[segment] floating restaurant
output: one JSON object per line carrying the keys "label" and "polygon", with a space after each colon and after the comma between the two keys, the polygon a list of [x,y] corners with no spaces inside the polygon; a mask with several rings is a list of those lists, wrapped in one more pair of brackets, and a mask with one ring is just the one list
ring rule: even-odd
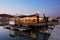
{"label": "floating restaurant", "polygon": [[[48,29],[48,25],[50,25],[50,22],[52,22],[53,19],[49,20],[49,17],[46,17],[44,13],[43,17],[40,17],[39,14],[33,14],[33,15],[22,15],[22,16],[16,16],[14,18],[10,18],[10,20],[12,20],[9,22],[10,23],[10,25],[14,26],[14,27],[18,27],[16,29],[19,29],[20,30],[20,28],[31,29],[32,31],[33,29],[40,29],[45,27],[46,29]],[[12,24],[12,23],[10,23],[11,21],[14,21],[14,23]],[[51,24],[52,25],[52,24]],[[13,28],[14,29],[14,28]]]}
{"label": "floating restaurant", "polygon": [[[10,31],[10,36],[17,36],[17,35],[21,35],[22,34],[23,36],[25,32],[25,34],[28,34],[29,37],[33,38],[33,39],[37,39],[38,38],[38,33],[43,33],[44,34],[44,40],[46,35],[50,35],[50,33],[48,33],[48,29],[50,28],[48,26],[52,26],[52,25],[55,25],[55,23],[53,23],[53,18],[47,17],[45,16],[45,14],[43,15],[43,17],[39,16],[39,14],[33,14],[33,15],[21,15],[21,16],[7,16],[7,18],[5,17],[5,19],[4,20],[9,20],[7,21],[8,22],[8,26],[6,26],[3,28],[8,29],[13,31]],[[1,19],[3,19],[2,16]],[[16,32],[17,32],[17,33]],[[21,32],[22,32],[22,33]],[[21,34],[20,33],[21,33]]]}
{"label": "floating restaurant", "polygon": [[[9,18],[13,21],[14,21],[19,24],[23,24],[32,25],[36,25],[38,23],[44,23],[44,17],[40,17],[39,18],[39,14],[33,14],[35,15],[31,15],[25,16],[27,15],[18,16],[18,18]],[[47,20],[48,17],[45,17],[46,18],[46,22],[48,22],[48,18]]]}

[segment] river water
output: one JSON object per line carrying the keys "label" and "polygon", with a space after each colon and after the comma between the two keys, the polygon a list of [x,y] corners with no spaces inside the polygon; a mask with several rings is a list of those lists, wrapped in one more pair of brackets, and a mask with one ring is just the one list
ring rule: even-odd
{"label": "river water", "polygon": [[[4,29],[4,26],[0,26],[0,40],[36,40],[29,37],[28,36],[27,33],[23,33],[19,31],[12,30],[6,29]],[[38,33],[38,37],[37,40],[44,40],[44,34],[42,33]],[[45,40],[49,40],[48,39],[50,35],[46,35],[45,38]],[[23,36],[24,34],[25,36]],[[27,36],[26,36],[26,35],[27,35]]]}

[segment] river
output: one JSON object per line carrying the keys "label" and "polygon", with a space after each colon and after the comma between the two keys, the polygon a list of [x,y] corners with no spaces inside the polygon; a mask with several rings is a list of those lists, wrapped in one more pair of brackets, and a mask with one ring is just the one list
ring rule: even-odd
{"label": "river", "polygon": [[[12,30],[6,29],[4,29],[4,26],[0,26],[0,40],[36,40],[31,38],[32,37],[28,37],[29,33],[26,37],[26,34],[28,33],[23,33],[19,31]],[[44,33],[38,33],[38,37],[37,40],[44,40]],[[45,38],[47,40],[48,40],[48,39],[50,35],[46,35]],[[23,36],[24,34],[25,36]]]}

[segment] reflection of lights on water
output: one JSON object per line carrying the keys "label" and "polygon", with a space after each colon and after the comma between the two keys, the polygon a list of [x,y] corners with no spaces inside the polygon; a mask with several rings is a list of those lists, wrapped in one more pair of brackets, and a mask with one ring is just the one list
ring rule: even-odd
{"label": "reflection of lights on water", "polygon": [[37,35],[32,33],[30,36],[30,37],[35,39],[36,37],[37,39]]}
{"label": "reflection of lights on water", "polygon": [[14,30],[10,30],[10,35],[15,35],[15,31]]}

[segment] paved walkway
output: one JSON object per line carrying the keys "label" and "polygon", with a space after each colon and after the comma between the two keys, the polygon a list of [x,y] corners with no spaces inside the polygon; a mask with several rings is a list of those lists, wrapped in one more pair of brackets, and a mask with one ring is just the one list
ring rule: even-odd
{"label": "paved walkway", "polygon": [[55,27],[48,40],[60,40],[60,25],[56,25]]}

